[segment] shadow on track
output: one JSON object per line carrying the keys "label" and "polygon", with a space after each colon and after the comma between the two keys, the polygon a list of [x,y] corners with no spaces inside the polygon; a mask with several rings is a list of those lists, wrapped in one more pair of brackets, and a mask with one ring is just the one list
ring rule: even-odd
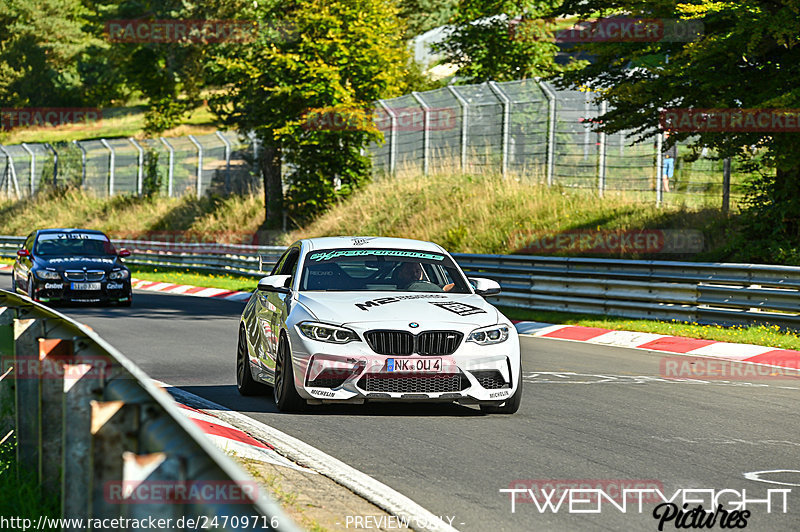
{"label": "shadow on track", "polygon": [[236,387],[232,385],[201,386],[191,385],[177,387],[180,389],[245,414],[274,414],[282,416],[344,416],[359,417],[388,416],[400,418],[409,417],[433,417],[437,416],[456,417],[469,417],[486,415],[477,409],[452,403],[410,403],[406,404],[377,402],[360,405],[311,405],[303,414],[284,414],[278,411],[269,392],[264,396],[244,397],[237,392]]}

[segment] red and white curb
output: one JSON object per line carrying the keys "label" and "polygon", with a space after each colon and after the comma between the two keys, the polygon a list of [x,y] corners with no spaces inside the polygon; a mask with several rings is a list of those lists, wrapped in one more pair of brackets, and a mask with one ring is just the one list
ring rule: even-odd
{"label": "red and white curb", "polygon": [[557,325],[535,322],[519,322],[515,324],[519,333],[523,335],[620,347],[657,351],[675,354],[718,358],[736,361],[763,364],[779,367],[795,369],[800,368],[800,351],[781,349],[750,344],[733,343],[649,333],[611,330],[600,328],[566,325]]}
{"label": "red and white curb", "polygon": [[167,293],[171,294],[222,299],[226,300],[247,302],[252,292],[233,291],[217,288],[200,287],[189,285],[184,285],[162,282],[158,282],[136,279],[132,279],[132,288],[138,290]]}
{"label": "red and white curb", "polygon": [[0,271],[4,271],[8,270],[8,271],[12,270],[13,266],[12,264],[0,264]]}
{"label": "red and white curb", "polygon": [[316,474],[316,472],[298,465],[276,452],[273,447],[254,438],[243,431],[220,419],[201,410],[196,409],[178,402],[181,411],[199,427],[214,443],[220,449],[235,456],[252,459],[294,469],[308,473]]}

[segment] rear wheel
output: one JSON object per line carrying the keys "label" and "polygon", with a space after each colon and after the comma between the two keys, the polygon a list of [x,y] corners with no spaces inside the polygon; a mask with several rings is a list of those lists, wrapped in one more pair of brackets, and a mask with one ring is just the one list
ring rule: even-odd
{"label": "rear wheel", "polygon": [[284,336],[281,336],[279,343],[278,353],[276,357],[275,372],[275,382],[273,388],[274,397],[277,408],[282,412],[288,413],[304,411],[307,403],[302,399],[297,391],[295,384],[290,352],[288,344]]}
{"label": "rear wheel", "polygon": [[237,389],[240,394],[244,396],[258,395],[266,393],[266,386],[257,382],[253,379],[250,366],[246,340],[246,333],[242,326],[239,331],[239,335],[237,349],[236,368],[237,380]]}

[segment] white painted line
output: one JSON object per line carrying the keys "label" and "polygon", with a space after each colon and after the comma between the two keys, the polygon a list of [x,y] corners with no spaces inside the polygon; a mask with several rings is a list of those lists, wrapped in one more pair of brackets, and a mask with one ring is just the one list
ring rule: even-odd
{"label": "white painted line", "polygon": [[761,346],[749,344],[744,344],[720,342],[716,342],[688,352],[689,355],[711,356],[734,360],[745,360],[750,358],[767,352],[776,350],[778,348]]}
{"label": "white painted line", "polygon": [[230,453],[238,457],[242,457],[293,469],[302,472],[310,474],[318,474],[316,471],[296,464],[271,449],[265,449],[253,446],[243,442],[239,442],[222,436],[211,434],[206,434],[215,444],[219,448],[226,453]]}
{"label": "white painted line", "polygon": [[226,292],[227,290],[216,288],[205,288],[205,289],[189,295],[199,297],[209,297]]}
{"label": "white painted line", "polygon": [[667,336],[659,334],[651,333],[623,331],[612,331],[591,339],[588,342],[598,344],[611,345],[619,347],[636,347]]}
{"label": "white painted line", "polygon": [[179,402],[195,408],[213,411],[213,415],[234,424],[237,428],[269,443],[292,460],[332,479],[365,499],[398,518],[409,521],[409,527],[415,530],[427,532],[457,532],[455,528],[447,524],[438,517],[412,500],[380,482],[333,457],[291,436],[242,414],[175,387],[168,390]]}
{"label": "white painted line", "polygon": [[182,294],[188,290],[189,290],[194,287],[190,285],[179,285],[169,290],[167,290],[168,293],[177,294]]}

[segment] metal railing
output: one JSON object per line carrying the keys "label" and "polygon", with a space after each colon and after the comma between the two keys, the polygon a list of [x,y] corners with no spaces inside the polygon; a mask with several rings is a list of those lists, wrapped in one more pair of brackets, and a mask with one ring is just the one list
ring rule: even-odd
{"label": "metal railing", "polygon": [[[501,295],[489,300],[502,305],[539,310],[572,312],[636,318],[690,321],[730,325],[756,323],[765,323],[800,328],[800,267],[767,265],[552,257],[548,256],[453,254],[460,266],[470,275],[487,277],[499,282],[503,290]],[[116,244],[128,247],[133,252],[128,263],[155,266],[188,267],[206,271],[226,272],[255,277],[263,275],[261,271],[276,262],[284,248],[263,246],[190,244],[120,240]],[[0,256],[11,257],[22,242],[22,237],[0,237]]]}
{"label": "metal railing", "polygon": [[209,191],[224,194],[257,188],[260,180],[252,177],[251,169],[254,158],[252,139],[243,139],[235,133],[217,131],[209,135],[150,139],[120,138],[87,140],[49,144],[28,144],[0,146],[0,194],[17,199],[34,196],[40,189],[51,184],[58,186],[70,183],[103,197],[125,194],[142,195],[145,190],[148,165],[152,166],[160,181],[157,193],[169,197],[190,194],[199,197]]}
{"label": "metal railing", "polygon": [[[86,519],[171,519],[171,524],[158,526],[170,529],[192,528],[178,523],[180,518],[216,522],[220,530],[253,529],[253,519],[258,520],[258,529],[298,530],[280,508],[177,407],[173,400],[138,367],[88,327],[27,298],[0,289],[0,356],[3,370],[0,374],[0,403],[15,405],[13,416],[0,416],[0,430],[4,436],[11,429],[16,436],[18,464],[31,472],[47,491],[60,497],[62,518],[84,519],[82,525],[65,526],[63,530],[88,530]],[[128,529],[124,521],[116,521],[115,529]],[[183,498],[180,493],[195,494]]]}
{"label": "metal railing", "polygon": [[376,127],[383,132],[385,143],[370,145],[375,175],[391,175],[403,170],[409,173],[463,172],[468,174],[494,172],[552,185],[596,190],[601,197],[605,191],[627,191],[633,198],[660,204],[678,201],[723,206],[730,198],[739,199],[744,195],[743,185],[749,173],[736,159],[725,164],[708,148],[694,155],[685,143],[678,145],[675,173],[666,185],[658,176],[662,174],[662,136],[635,143],[640,136],[631,131],[612,134],[596,133],[593,120],[607,111],[606,102],[596,102],[597,94],[589,91],[562,90],[547,82],[528,80],[458,85],[377,101],[374,110]]}

